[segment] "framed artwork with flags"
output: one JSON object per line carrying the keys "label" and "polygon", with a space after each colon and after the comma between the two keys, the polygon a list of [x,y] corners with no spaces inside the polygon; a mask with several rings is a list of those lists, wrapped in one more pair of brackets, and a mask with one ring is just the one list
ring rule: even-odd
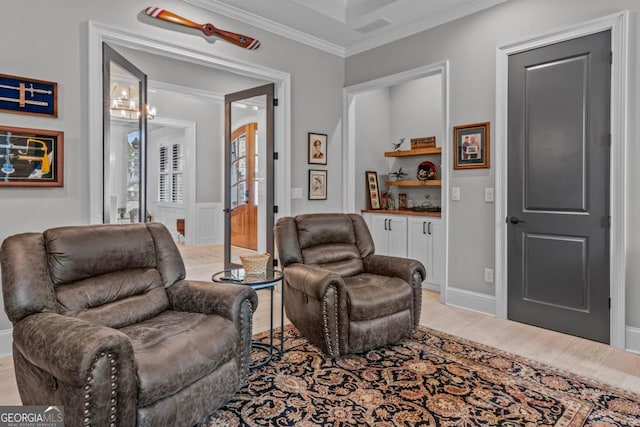
{"label": "framed artwork with flags", "polygon": [[0,187],[63,187],[63,131],[21,128],[0,126]]}
{"label": "framed artwork with flags", "polygon": [[0,111],[14,113],[45,116],[54,118],[58,116],[57,105],[57,83],[8,75],[0,74]]}

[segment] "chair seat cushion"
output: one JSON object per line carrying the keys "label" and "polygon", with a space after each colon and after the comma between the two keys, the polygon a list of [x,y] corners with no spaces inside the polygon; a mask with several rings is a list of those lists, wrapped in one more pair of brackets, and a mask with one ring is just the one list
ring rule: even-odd
{"label": "chair seat cushion", "polygon": [[138,406],[143,407],[177,392],[207,375],[234,357],[239,352],[238,333],[233,323],[229,320],[219,316],[168,310],[152,318],[120,329],[124,333],[132,340],[139,384]]}
{"label": "chair seat cushion", "polygon": [[345,286],[348,298],[349,314],[350,321],[361,321],[374,319],[390,315],[410,308],[412,303],[413,296],[411,286],[405,281],[400,278],[376,275],[364,273],[352,277],[344,278]]}

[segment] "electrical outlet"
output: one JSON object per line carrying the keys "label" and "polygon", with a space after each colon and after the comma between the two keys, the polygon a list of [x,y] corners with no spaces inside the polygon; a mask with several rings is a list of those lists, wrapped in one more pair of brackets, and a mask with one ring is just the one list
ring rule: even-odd
{"label": "electrical outlet", "polygon": [[485,202],[494,202],[494,188],[485,188],[485,194],[484,198]]}
{"label": "electrical outlet", "polygon": [[488,283],[493,283],[494,281],[494,270],[489,268],[485,268],[484,271],[484,281]]}
{"label": "electrical outlet", "polygon": [[452,187],[451,190],[451,199],[454,201],[459,201],[460,199],[460,188],[458,187]]}

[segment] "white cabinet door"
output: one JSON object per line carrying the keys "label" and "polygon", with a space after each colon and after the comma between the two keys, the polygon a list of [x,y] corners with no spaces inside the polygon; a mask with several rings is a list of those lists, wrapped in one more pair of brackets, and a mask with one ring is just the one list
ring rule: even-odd
{"label": "white cabinet door", "polygon": [[375,247],[375,253],[382,255],[388,255],[388,241],[389,239],[387,227],[387,219],[386,215],[370,214],[368,223]]}
{"label": "white cabinet door", "polygon": [[365,219],[369,227],[374,242],[376,254],[403,257],[407,257],[407,221],[406,217],[393,215],[375,214],[366,214]]}
{"label": "white cabinet door", "polygon": [[427,274],[425,282],[438,286],[442,286],[444,279],[444,231],[441,219],[427,218],[419,218],[413,217],[409,218],[408,233],[408,258],[416,259],[422,262],[425,267]]}
{"label": "white cabinet door", "polygon": [[407,257],[407,218],[400,216],[389,216],[387,224],[388,234],[388,255],[405,258]]}

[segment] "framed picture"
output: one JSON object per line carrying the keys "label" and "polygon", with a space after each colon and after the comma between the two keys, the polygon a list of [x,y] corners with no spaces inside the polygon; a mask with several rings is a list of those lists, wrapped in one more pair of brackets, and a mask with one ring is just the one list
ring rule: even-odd
{"label": "framed picture", "polygon": [[405,193],[399,193],[398,196],[398,209],[400,210],[404,210],[408,208],[407,203],[407,194]]}
{"label": "framed picture", "polygon": [[46,116],[54,118],[58,116],[57,107],[57,83],[2,74],[0,74],[0,111],[23,114]]}
{"label": "framed picture", "polygon": [[454,169],[465,169],[490,168],[490,122],[487,122],[473,124],[454,127]]}
{"label": "framed picture", "polygon": [[374,210],[381,209],[381,194],[379,190],[377,172],[373,171],[365,171],[366,179],[366,184],[369,196],[370,204],[370,208]]}
{"label": "framed picture", "polygon": [[0,187],[63,187],[63,131],[57,131],[0,126]]}
{"label": "framed picture", "polygon": [[308,200],[327,200],[327,170],[309,170],[309,191]]}
{"label": "framed picture", "polygon": [[308,164],[316,164],[327,165],[327,135],[323,134],[308,132]]}

